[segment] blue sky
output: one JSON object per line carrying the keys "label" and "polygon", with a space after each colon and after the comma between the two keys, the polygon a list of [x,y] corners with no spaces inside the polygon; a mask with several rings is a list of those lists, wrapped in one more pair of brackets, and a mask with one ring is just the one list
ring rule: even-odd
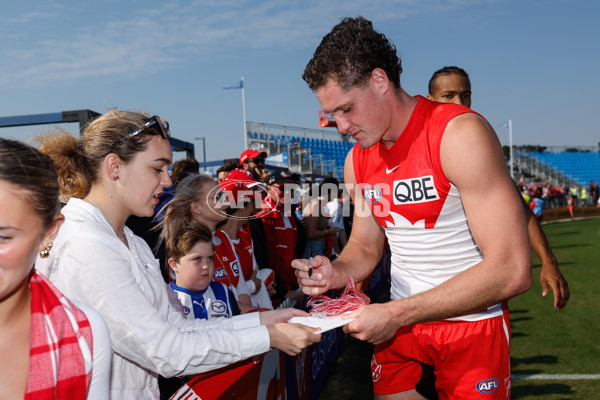
{"label": "blue sky", "polygon": [[[483,114],[495,127],[502,144],[508,144],[508,130],[500,126],[509,119],[513,121],[513,143],[553,146],[595,146],[600,142],[600,132],[596,102],[599,86],[597,79],[600,62],[600,5],[597,1],[547,0],[363,0],[294,1],[274,0],[137,1],[97,0],[93,2],[69,1],[4,1],[0,18],[0,117],[81,109],[103,112],[110,108],[143,110],[166,117],[171,122],[172,136],[195,143],[197,156],[202,162],[202,144],[194,137],[206,137],[207,160],[235,157],[243,150],[241,90],[222,90],[245,77],[246,120],[317,129],[319,104],[300,76],[321,39],[342,17],[363,15],[394,42],[403,61],[402,87],[411,95],[427,94],[427,83],[433,71],[448,64],[465,68],[472,78],[473,108]],[[27,140],[45,127],[0,128],[0,136]],[[65,128],[76,133],[76,124],[63,124]]]}

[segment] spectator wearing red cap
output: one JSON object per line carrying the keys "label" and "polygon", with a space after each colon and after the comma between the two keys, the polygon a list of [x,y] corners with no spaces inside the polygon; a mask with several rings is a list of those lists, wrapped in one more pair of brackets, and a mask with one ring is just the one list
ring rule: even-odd
{"label": "spectator wearing red cap", "polygon": [[243,152],[240,156],[240,167],[251,172],[255,180],[265,183],[268,183],[268,179],[271,174],[264,169],[264,164],[267,153],[263,151],[259,151],[253,148],[249,148]]}
{"label": "spectator wearing red cap", "polygon": [[[255,181],[253,176],[248,170],[236,169],[229,173],[219,186],[223,192],[220,199],[226,207],[227,218],[216,227],[214,240],[216,264],[215,280],[219,281],[233,287],[243,301],[239,308],[243,311],[248,311],[252,308],[246,309],[246,294],[251,306],[266,309],[272,309],[273,307],[267,290],[257,275],[257,265],[253,255],[252,245],[250,235],[245,235],[244,227],[256,210],[256,204],[260,205],[261,193],[260,183]],[[252,272],[248,281],[244,275],[244,269]],[[217,273],[220,267],[225,273]],[[262,191],[266,191],[263,186]],[[241,237],[245,238],[242,242]]]}

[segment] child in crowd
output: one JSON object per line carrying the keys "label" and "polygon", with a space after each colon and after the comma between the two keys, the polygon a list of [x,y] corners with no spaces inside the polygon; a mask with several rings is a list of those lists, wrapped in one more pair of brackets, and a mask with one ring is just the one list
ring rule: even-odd
{"label": "child in crowd", "polygon": [[226,318],[239,314],[239,308],[233,295],[224,284],[213,280],[214,274],[213,247],[211,242],[212,238],[212,232],[207,226],[201,223],[197,223],[193,225],[184,227],[168,239],[166,246],[169,267],[175,274],[176,280],[169,285],[174,289],[183,305],[185,314],[188,319],[201,318],[205,319]]}

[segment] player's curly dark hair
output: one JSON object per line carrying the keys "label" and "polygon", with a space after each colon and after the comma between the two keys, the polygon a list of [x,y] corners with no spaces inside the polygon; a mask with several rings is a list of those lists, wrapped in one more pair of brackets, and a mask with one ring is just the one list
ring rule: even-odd
{"label": "player's curly dark hair", "polygon": [[361,16],[355,18],[345,18],[337,25],[323,38],[306,67],[302,77],[311,89],[315,91],[325,85],[329,79],[334,79],[342,89],[348,90],[354,87],[361,86],[367,83],[374,68],[380,68],[385,71],[389,79],[396,88],[400,88],[401,61],[397,55],[395,46],[386,36],[374,30],[371,22]]}

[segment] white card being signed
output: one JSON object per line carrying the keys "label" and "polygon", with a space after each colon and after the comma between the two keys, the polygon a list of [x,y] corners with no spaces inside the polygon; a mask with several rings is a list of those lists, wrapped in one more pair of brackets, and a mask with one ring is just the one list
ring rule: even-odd
{"label": "white card being signed", "polygon": [[316,333],[322,333],[336,328],[347,324],[353,321],[354,318],[342,320],[341,316],[326,317],[316,316],[310,316],[306,317],[292,317],[286,322],[291,323],[297,323],[321,329]]}

